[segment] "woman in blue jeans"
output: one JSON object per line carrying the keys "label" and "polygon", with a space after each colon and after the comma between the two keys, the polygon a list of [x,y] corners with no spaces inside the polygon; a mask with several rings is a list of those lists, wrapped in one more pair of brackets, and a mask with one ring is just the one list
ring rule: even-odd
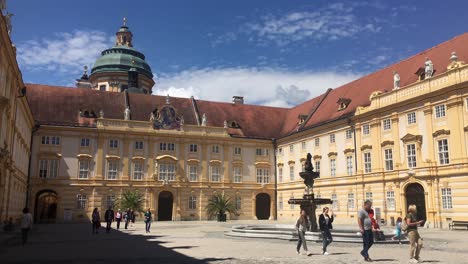
{"label": "woman in blue jeans", "polygon": [[330,230],[333,229],[332,225],[333,219],[334,221],[333,213],[328,207],[324,207],[323,209],[323,213],[320,215],[319,220],[319,226],[322,234],[323,244],[323,255],[328,255],[327,248],[327,247],[333,240]]}

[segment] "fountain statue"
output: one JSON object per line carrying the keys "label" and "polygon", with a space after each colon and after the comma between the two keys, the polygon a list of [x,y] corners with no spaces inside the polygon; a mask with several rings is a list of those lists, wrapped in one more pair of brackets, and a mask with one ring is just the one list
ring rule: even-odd
{"label": "fountain statue", "polygon": [[313,189],[314,179],[319,178],[321,173],[317,172],[314,172],[311,160],[313,156],[308,152],[304,168],[304,171],[299,173],[300,177],[304,180],[304,184],[306,185],[305,192],[302,199],[295,199],[293,198],[289,199],[288,204],[299,204],[301,210],[305,210],[306,214],[308,215],[310,231],[317,231],[318,227],[317,225],[316,210],[317,205],[326,204],[332,204],[331,199],[327,199],[317,198],[314,197]]}

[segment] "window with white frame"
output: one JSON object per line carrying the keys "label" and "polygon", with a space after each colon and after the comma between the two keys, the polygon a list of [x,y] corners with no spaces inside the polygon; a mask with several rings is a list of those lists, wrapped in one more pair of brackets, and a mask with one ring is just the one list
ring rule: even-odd
{"label": "window with white frame", "polygon": [[314,142],[315,146],[315,147],[319,147],[320,145],[320,138],[315,138]]}
{"label": "window with white frame", "polygon": [[174,181],[175,179],[175,172],[176,168],[174,163],[160,163],[159,166],[159,181]]}
{"label": "window with white frame", "polygon": [[[316,193],[315,198],[320,199],[321,198],[321,194],[317,194]],[[321,209],[322,207],[320,204],[316,206],[318,208],[316,209]]]}
{"label": "window with white frame", "polygon": [[[290,204],[290,209],[293,210],[295,209],[295,204]],[[294,199],[294,198],[293,194],[290,198],[290,199]]]}
{"label": "window with white frame", "polygon": [[435,106],[435,117],[438,118],[444,117],[446,116],[446,112],[445,105],[441,104],[443,105],[439,105]]}
{"label": "window with white frame", "polygon": [[175,151],[175,145],[174,143],[160,142],[160,145],[159,150],[162,151]]}
{"label": "window with white frame", "polygon": [[143,150],[144,146],[144,145],[143,141],[136,141],[135,144],[135,149],[138,150]]}
{"label": "window with white frame", "polygon": [[373,200],[373,193],[371,192],[366,192],[365,195],[365,200],[367,201],[368,200],[372,202]]}
{"label": "window with white frame", "polygon": [[294,150],[294,146],[292,143],[289,147],[290,152],[293,152]]}
{"label": "window with white frame", "polygon": [[234,150],[234,155],[241,155],[241,148],[239,147],[235,147]]}
{"label": "window with white frame", "polygon": [[366,124],[362,126],[363,135],[369,135],[370,133],[370,125],[368,124]]}
{"label": "window with white frame", "polygon": [[383,130],[390,130],[391,128],[391,119],[384,119],[383,122]]}
{"label": "window with white frame", "polygon": [[278,200],[278,208],[279,210],[283,210],[283,205],[284,207],[283,202],[283,197],[281,193]]}
{"label": "window with white frame", "polygon": [[337,211],[339,207],[338,205],[338,201],[337,194],[333,194],[331,195],[332,205],[332,209],[335,211]]}
{"label": "window with white frame", "polygon": [[88,138],[82,138],[80,142],[80,147],[89,147],[90,145],[90,139]]}
{"label": "window with white frame", "polygon": [[211,181],[214,182],[220,182],[221,178],[221,167],[216,165],[214,165],[210,167],[211,175]]}
{"label": "window with white frame", "polygon": [[385,169],[386,171],[390,171],[393,170],[393,153],[392,149],[385,149],[384,152],[385,165]]}
{"label": "window with white frame", "polygon": [[281,182],[279,183],[283,182],[283,167],[279,167],[278,170],[278,182]]}
{"label": "window with white frame", "polygon": [[143,170],[144,164],[142,160],[135,160],[133,163],[133,179],[136,180],[142,180],[143,178],[144,172]]}
{"label": "window with white frame", "polygon": [[52,136],[51,139],[51,144],[54,145],[60,145],[60,137],[58,136]]}
{"label": "window with white frame", "polygon": [[387,195],[386,199],[387,209],[390,210],[395,210],[396,206],[395,201],[395,195],[394,191],[387,191]]}
{"label": "window with white frame", "polygon": [[83,194],[78,194],[77,197],[77,209],[86,209],[87,207],[87,196]]}
{"label": "window with white frame", "polygon": [[198,181],[198,167],[195,165],[190,165],[188,166],[189,168],[189,181],[193,182]]}
{"label": "window with white frame", "polygon": [[56,159],[46,159],[42,160],[39,160],[39,177],[42,178],[56,178],[58,175],[58,160]]}
{"label": "window with white frame", "polygon": [[303,151],[307,149],[307,142],[303,141],[301,144],[301,147]]}
{"label": "window with white frame", "polygon": [[408,167],[410,168],[414,168],[417,166],[416,157],[416,145],[414,144],[408,144],[407,147],[407,157]]}
{"label": "window with white frame", "polygon": [[198,151],[198,144],[190,144],[189,148],[189,152],[192,153],[197,153]]}
{"label": "window with white frame", "polygon": [[41,140],[41,144],[46,145],[50,144],[50,137],[48,136],[42,136]]}
{"label": "window with white frame", "polygon": [[365,154],[364,152],[364,172],[367,173],[371,173],[372,171],[372,167],[371,154],[370,152],[366,152]]}
{"label": "window with white frame", "polygon": [[42,178],[47,178],[48,174],[48,160],[40,160],[39,163],[39,177]]}
{"label": "window with white frame", "polygon": [[335,140],[335,134],[330,134],[329,139],[330,137],[330,143],[335,143],[336,138]]}
{"label": "window with white frame", "polygon": [[290,166],[289,169],[290,167],[290,181],[294,181],[294,177],[295,179],[294,174],[294,166]]}
{"label": "window with white frame", "polygon": [[81,159],[83,160],[79,160],[79,173],[78,178],[81,179],[88,179],[89,175],[89,167],[90,161],[86,159]]}
{"label": "window with white frame", "polygon": [[257,183],[268,184],[270,182],[269,179],[269,169],[267,168],[258,168],[256,169],[257,175]]}
{"label": "window with white frame", "polygon": [[197,197],[193,195],[192,194],[189,198],[189,209],[193,210],[197,208]]}
{"label": "window with white frame", "polygon": [[112,180],[113,180],[117,179],[118,175],[119,160],[111,159],[107,161],[107,179]]}
{"label": "window with white frame", "polygon": [[49,177],[50,178],[56,178],[58,175],[58,167],[59,161],[57,159],[53,159],[49,161],[50,166]]}
{"label": "window with white frame", "polygon": [[55,145],[60,145],[60,137],[58,136],[42,136],[41,140],[41,144],[46,145],[50,145],[48,144]]}
{"label": "window with white frame", "polygon": [[241,183],[242,181],[242,167],[234,167],[234,182],[237,183]]}
{"label": "window with white frame", "polygon": [[331,177],[336,176],[336,159],[332,158],[331,160],[330,158],[330,175],[333,176]]}
{"label": "window with white frame", "polygon": [[346,139],[352,139],[353,137],[353,130],[349,129],[347,130],[346,131]]}
{"label": "window with white frame", "polygon": [[268,149],[264,148],[257,148],[256,151],[256,155],[259,156],[268,156]]}
{"label": "window with white frame", "polygon": [[449,164],[449,155],[448,144],[448,140],[446,139],[441,139],[443,140],[438,140],[438,150],[439,162],[442,166],[443,165]]}
{"label": "window with white frame", "polygon": [[315,163],[315,170],[316,172],[320,172],[320,166],[321,168],[320,160],[316,160]]}
{"label": "window with white frame", "polygon": [[236,210],[241,210],[242,208],[242,200],[241,196],[236,196],[235,201],[235,206]]}
{"label": "window with white frame", "polygon": [[213,145],[212,148],[212,153],[219,153],[219,145]]}
{"label": "window with white frame", "polygon": [[113,208],[115,203],[115,195],[108,195],[106,198],[106,203],[107,207],[105,208]]}
{"label": "window with white frame", "polygon": [[442,201],[442,208],[445,209],[451,209],[453,208],[452,203],[452,195],[451,188],[443,188],[441,189]]}
{"label": "window with white frame", "polygon": [[414,112],[410,112],[412,113],[408,113],[407,116],[407,121],[408,125],[413,124],[417,123],[416,122],[416,113]]}
{"label": "window with white frame", "polygon": [[354,193],[349,193],[348,195],[348,199],[347,201],[348,205],[348,209],[354,209],[355,205],[354,204]]}
{"label": "window with white frame", "polygon": [[118,148],[118,140],[116,139],[110,139],[109,142],[109,147],[113,149]]}
{"label": "window with white frame", "polygon": [[353,158],[352,156],[348,156],[346,157],[347,171],[347,175],[352,175],[353,173]]}

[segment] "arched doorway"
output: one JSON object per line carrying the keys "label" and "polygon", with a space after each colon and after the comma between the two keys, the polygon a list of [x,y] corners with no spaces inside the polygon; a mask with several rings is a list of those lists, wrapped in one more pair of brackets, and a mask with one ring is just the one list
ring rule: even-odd
{"label": "arched doorway", "polygon": [[38,192],[36,196],[35,209],[35,221],[39,223],[53,223],[56,221],[57,211],[57,193],[52,190],[43,190]]}
{"label": "arched doorway", "polygon": [[258,220],[268,220],[270,216],[270,197],[268,194],[264,193],[259,193],[261,194],[257,194],[256,199],[256,216]]}
{"label": "arched doorway", "polygon": [[173,202],[173,197],[172,193],[167,191],[164,191],[159,194],[158,201],[158,214],[157,216],[159,221],[170,221],[172,220]]}
{"label": "arched doorway", "polygon": [[426,211],[425,198],[425,194],[423,186],[418,183],[410,183],[406,188],[405,194],[406,202],[406,206],[405,211],[406,211],[409,205],[413,204],[417,206],[417,216],[419,220],[427,220]]}

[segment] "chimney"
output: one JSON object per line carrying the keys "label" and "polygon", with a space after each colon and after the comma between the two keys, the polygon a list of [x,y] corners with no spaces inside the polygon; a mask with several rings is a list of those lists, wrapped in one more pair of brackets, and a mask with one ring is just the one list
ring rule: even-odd
{"label": "chimney", "polygon": [[244,104],[244,97],[242,96],[233,96],[233,100],[232,103],[235,104]]}

